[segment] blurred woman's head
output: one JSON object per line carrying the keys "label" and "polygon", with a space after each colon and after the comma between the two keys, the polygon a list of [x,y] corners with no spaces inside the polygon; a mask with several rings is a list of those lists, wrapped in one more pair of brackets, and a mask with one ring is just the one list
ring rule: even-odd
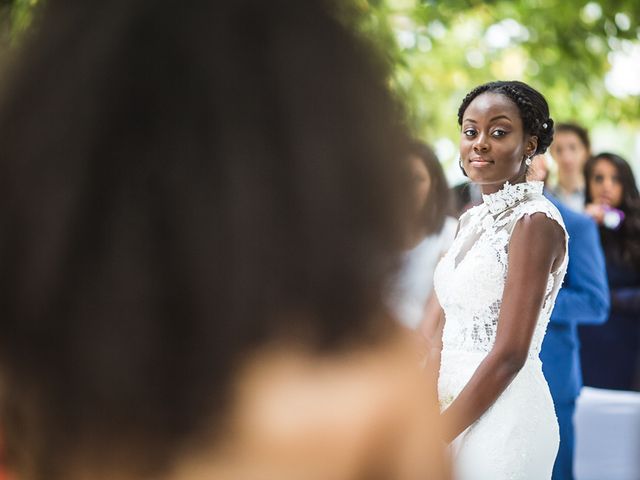
{"label": "blurred woman's head", "polygon": [[609,206],[623,211],[625,216],[618,230],[612,231],[606,228],[601,228],[601,239],[607,255],[611,255],[621,261],[630,263],[640,270],[640,197],[633,172],[628,162],[620,156],[612,153],[601,153],[587,160],[584,171],[586,187],[585,204],[593,203]]}
{"label": "blurred woman's head", "polygon": [[414,209],[416,213],[416,226],[426,235],[441,231],[450,208],[450,192],[444,172],[440,163],[433,150],[427,145],[419,141],[414,141],[411,146],[409,159],[410,159],[414,199]]}
{"label": "blurred woman's head", "polygon": [[99,3],[78,0],[49,3],[0,102],[0,354],[2,427],[11,463],[20,471],[33,470],[31,478],[62,479],[75,460],[114,466],[123,458],[151,476],[167,467],[195,438],[225,437],[229,396],[236,371],[252,351],[275,342],[295,343],[326,353],[383,340],[394,323],[384,316],[383,292],[403,244],[409,202],[406,164],[396,159],[408,157],[408,140],[387,87],[387,69],[369,55],[369,47],[326,11],[323,1],[299,0],[196,2],[183,9],[166,0],[115,0]]}
{"label": "blurred woman's head", "polygon": [[556,132],[552,143],[550,147],[550,152],[558,166],[559,175],[572,175],[581,176],[585,164],[589,158],[591,151],[589,135],[586,129],[576,124],[570,123],[562,123],[556,125]]}
{"label": "blurred woman's head", "polygon": [[611,153],[600,153],[589,160],[585,166],[586,194],[586,203],[595,203],[610,206],[625,211],[631,208],[636,208],[640,197],[633,173],[629,164],[621,156]]}

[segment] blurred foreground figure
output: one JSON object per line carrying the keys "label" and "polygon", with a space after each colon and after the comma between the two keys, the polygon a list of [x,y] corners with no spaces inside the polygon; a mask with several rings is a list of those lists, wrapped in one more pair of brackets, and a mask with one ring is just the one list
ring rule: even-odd
{"label": "blurred foreground figure", "polygon": [[1,424],[10,470],[17,480],[136,479],[432,479],[444,478],[436,404],[410,342],[384,309],[385,292],[404,243],[408,194],[407,139],[386,86],[386,72],[370,55],[366,45],[332,17],[318,0],[192,2],[179,8],[169,1],[115,0],[101,3],[51,0],[0,101],[0,344]]}

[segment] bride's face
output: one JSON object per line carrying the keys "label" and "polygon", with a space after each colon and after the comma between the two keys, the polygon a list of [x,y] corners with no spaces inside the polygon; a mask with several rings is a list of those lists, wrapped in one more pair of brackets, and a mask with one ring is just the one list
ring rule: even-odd
{"label": "bride's face", "polygon": [[524,178],[525,168],[524,159],[535,151],[537,138],[524,133],[520,110],[509,97],[496,93],[487,92],[478,96],[469,104],[463,116],[460,145],[460,154],[465,172],[472,181],[488,188],[483,188],[486,194],[491,189],[497,190],[507,181],[514,183]]}

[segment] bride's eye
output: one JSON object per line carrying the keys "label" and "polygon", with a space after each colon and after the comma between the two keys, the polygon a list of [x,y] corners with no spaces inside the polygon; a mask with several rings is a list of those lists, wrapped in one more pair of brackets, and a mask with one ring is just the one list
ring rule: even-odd
{"label": "bride's eye", "polygon": [[500,129],[497,129],[492,132],[492,136],[497,137],[501,137],[507,134],[508,133],[504,130]]}
{"label": "bride's eye", "polygon": [[465,136],[470,137],[474,136],[476,133],[477,132],[473,129],[470,128],[465,130],[464,129],[463,133]]}

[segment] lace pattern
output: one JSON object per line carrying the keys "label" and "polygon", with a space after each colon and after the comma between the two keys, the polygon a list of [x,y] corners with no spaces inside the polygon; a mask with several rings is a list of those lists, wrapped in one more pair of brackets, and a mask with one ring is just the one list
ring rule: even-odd
{"label": "lace pattern", "polygon": [[[519,219],[526,215],[541,213],[554,220],[564,229],[562,218],[556,208],[543,196],[541,183],[525,183],[514,185],[506,184],[502,190],[491,195],[485,195],[483,204],[470,210],[461,218],[458,235],[435,270],[434,286],[445,315],[440,373],[438,380],[438,393],[441,409],[446,409],[461,392],[494,344],[508,267],[509,240]],[[568,261],[568,238],[565,231],[565,256],[558,269],[549,275],[542,307],[535,328],[526,363],[506,389],[482,416],[457,437],[452,447],[457,479],[462,480],[550,480],[559,442],[559,432],[552,399],[542,369],[539,353],[553,307],[565,273]]]}
{"label": "lace pattern", "polygon": [[[437,266],[434,281],[435,290],[445,313],[445,325],[443,335],[443,348],[466,351],[488,352],[494,344],[507,271],[509,241],[517,221],[527,214],[542,213],[557,222],[565,231],[566,243],[568,239],[559,211],[542,195],[543,182],[528,182],[514,185],[507,183],[498,193],[483,195],[484,203],[466,212],[460,220],[460,230],[450,249]],[[537,358],[557,293],[564,277],[568,260],[567,246],[565,242],[565,256],[560,267],[549,276],[543,305],[534,333],[529,354],[529,358]]]}

